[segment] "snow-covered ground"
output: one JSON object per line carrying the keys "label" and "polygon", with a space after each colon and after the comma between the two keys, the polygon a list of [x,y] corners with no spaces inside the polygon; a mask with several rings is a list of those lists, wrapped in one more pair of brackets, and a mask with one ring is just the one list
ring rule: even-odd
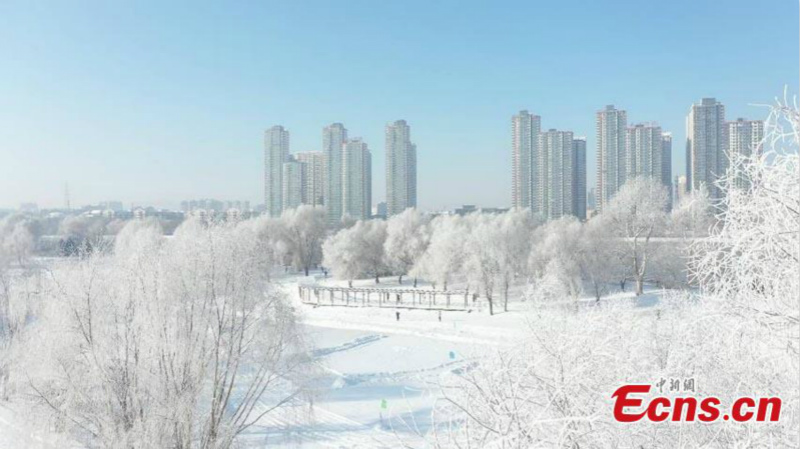
{"label": "snow-covered ground", "polygon": [[[430,429],[432,408],[438,396],[438,379],[445,372],[460,369],[476,357],[495,346],[510,344],[525,324],[521,313],[510,313],[489,318],[487,313],[444,311],[440,323],[437,312],[424,310],[402,310],[399,322],[393,308],[367,308],[317,307],[301,304],[296,294],[296,282],[290,281],[285,284],[287,292],[292,296],[304,329],[314,349],[312,354],[322,373],[317,381],[313,411],[287,409],[267,416],[245,436],[248,446],[308,447],[359,448],[398,447],[402,442],[420,444],[423,435]],[[386,288],[398,288],[395,278],[394,284],[387,282],[380,285]],[[367,285],[369,281],[357,281],[356,285]]]}
{"label": "snow-covered ground", "polygon": [[[284,286],[293,299],[299,318],[313,348],[312,355],[320,370],[312,407],[285,408],[270,413],[249,429],[242,439],[246,447],[355,448],[399,447],[403,441],[419,448],[431,425],[431,411],[439,395],[438,387],[440,376],[449,371],[463,369],[467,364],[496,349],[512,346],[522,338],[529,326],[537,326],[531,314],[525,312],[531,306],[517,300],[511,301],[509,310],[490,316],[485,304],[478,302],[472,312],[444,311],[439,322],[439,311],[419,310],[402,310],[398,321],[394,308],[350,307],[314,307],[301,303],[297,294],[297,278],[283,278]],[[64,440],[20,420],[11,408],[0,406],[0,449],[69,447]],[[635,300],[631,292],[612,295],[602,301],[634,301],[645,307],[657,302],[659,291],[653,291]],[[397,278],[385,279],[378,287],[398,289]],[[597,306],[593,300],[587,298],[577,302],[586,307]],[[376,286],[371,280],[356,281],[355,286]],[[565,301],[552,307],[573,307],[576,301]],[[347,285],[338,281],[322,280],[327,285]],[[515,290],[512,297],[518,298],[521,292]],[[404,288],[410,287],[410,281],[406,281]],[[421,284],[418,288],[432,288]]]}
{"label": "snow-covered ground", "polygon": [[80,446],[57,434],[46,431],[41,426],[26,422],[20,419],[21,414],[13,405],[5,403],[0,403],[0,449],[54,449],[79,448]]}
{"label": "snow-covered ground", "polygon": [[311,417],[303,410],[286,409],[276,414],[270,414],[244,437],[250,446],[315,447],[355,448],[398,447],[400,441],[419,443],[421,437],[430,427],[430,411],[437,396],[437,379],[441,373],[461,367],[470,359],[474,345],[447,341],[402,333],[346,329],[306,325],[305,329],[316,347],[313,356],[321,368],[322,374],[316,383],[317,389]]}
{"label": "snow-covered ground", "polygon": [[[246,440],[251,447],[270,446],[311,448],[318,447],[357,448],[400,447],[402,441],[420,447],[421,437],[430,430],[432,408],[439,395],[438,380],[443,373],[464,368],[466,364],[495,349],[512,346],[523,337],[528,327],[537,325],[525,311],[530,306],[515,300],[510,305],[510,311],[490,316],[484,306],[471,312],[445,311],[440,322],[438,311],[418,310],[402,310],[399,321],[393,308],[355,307],[317,307],[301,304],[296,294],[296,282],[286,282],[286,289],[293,297],[302,323],[315,348],[313,356],[324,372],[318,382],[317,396],[310,416],[303,410],[287,409],[278,414],[270,414],[248,433]],[[634,301],[643,308],[656,303],[660,292],[652,291],[637,299],[630,293],[618,293],[603,300]],[[397,288],[396,279],[387,279],[378,287]],[[595,306],[594,300],[586,299],[579,301],[582,306]],[[375,286],[371,281],[356,281],[355,286]],[[574,305],[576,301],[566,301],[553,307]],[[328,285],[346,285],[336,281],[323,281]]]}

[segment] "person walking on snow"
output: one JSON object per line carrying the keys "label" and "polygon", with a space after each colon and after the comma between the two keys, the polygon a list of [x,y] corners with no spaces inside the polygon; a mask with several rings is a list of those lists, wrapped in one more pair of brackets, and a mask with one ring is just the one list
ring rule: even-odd
{"label": "person walking on snow", "polygon": [[400,317],[400,312],[398,311],[396,311],[396,321],[399,321]]}

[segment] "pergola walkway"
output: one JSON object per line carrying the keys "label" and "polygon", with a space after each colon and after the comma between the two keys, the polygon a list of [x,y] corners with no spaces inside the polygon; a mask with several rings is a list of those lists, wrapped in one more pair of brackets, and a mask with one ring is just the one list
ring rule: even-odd
{"label": "pergola walkway", "polygon": [[463,311],[469,309],[469,291],[445,291],[414,289],[364,288],[333,287],[310,285],[299,285],[299,295],[304,304],[319,306],[364,307],[378,307],[410,309],[443,310],[456,310]]}

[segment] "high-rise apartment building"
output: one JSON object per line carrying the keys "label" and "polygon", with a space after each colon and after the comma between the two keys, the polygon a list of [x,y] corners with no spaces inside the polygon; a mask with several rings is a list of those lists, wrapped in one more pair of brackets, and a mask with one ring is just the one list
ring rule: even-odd
{"label": "high-rise apartment building", "polygon": [[342,209],[345,216],[356,219],[370,219],[372,209],[371,186],[371,154],[366,143],[359,138],[347,140],[344,146],[342,165]]}
{"label": "high-rise apartment building", "polygon": [[728,166],[728,159],[726,153],[725,118],[725,107],[713,98],[703,98],[700,103],[692,105],[686,121],[687,135],[686,149],[687,165],[686,173],[688,190],[697,190],[705,186],[712,199],[720,198],[722,193],[716,183],[719,178],[724,174]]}
{"label": "high-rise apartment building", "polygon": [[573,151],[575,159],[573,174],[573,214],[581,220],[586,220],[587,204],[587,179],[586,156],[586,137],[576,137],[573,141]]}
{"label": "high-rise apartment building", "polygon": [[644,176],[656,179],[661,181],[662,173],[662,155],[663,137],[661,127],[654,125],[637,124],[637,125],[627,128],[626,140],[626,179],[631,179],[638,176]]}
{"label": "high-rise apartment building", "polygon": [[661,179],[662,183],[667,189],[669,193],[669,200],[668,207],[671,208],[673,204],[674,199],[672,185],[672,133],[666,132],[662,134],[661,163]]}
{"label": "high-rise apartment building", "polygon": [[305,165],[303,184],[303,193],[302,200],[303,204],[315,206],[322,206],[324,203],[326,172],[325,155],[323,152],[299,152],[294,155],[297,160]]}
{"label": "high-rise apartment building", "polygon": [[385,132],[386,167],[386,192],[387,212],[388,216],[398,214],[411,207],[417,207],[417,168],[416,147],[410,140],[410,128],[404,119],[386,125]]}
{"label": "high-rise apartment building", "polygon": [[575,208],[577,202],[575,196],[579,183],[575,176],[578,163],[577,158],[577,149],[572,132],[552,129],[545,132],[541,132],[538,137],[538,147],[541,154],[540,162],[539,193],[541,208],[540,213],[546,219],[557,219],[566,215],[577,215]]}
{"label": "high-rise apartment building", "polygon": [[[764,122],[759,120],[752,121],[740,118],[735,121],[726,123],[727,152],[728,158],[735,159],[741,157],[749,157],[757,154],[760,150],[764,136]],[[744,173],[739,173],[736,182],[736,186],[742,188],[748,188],[750,183]]]}
{"label": "high-rise apartment building", "polygon": [[344,212],[342,208],[343,200],[342,196],[343,188],[343,154],[345,142],[347,141],[347,131],[341,123],[335,123],[323,129],[323,151],[327,165],[326,170],[325,192],[324,195],[327,218],[329,223],[338,223],[343,216]]}
{"label": "high-rise apartment building", "polygon": [[271,216],[279,216],[283,209],[282,191],[283,185],[282,179],[283,171],[283,163],[287,160],[289,153],[289,132],[281,126],[273,126],[265,132],[265,139],[264,194],[265,210]]}
{"label": "high-rise apartment building", "polygon": [[736,121],[726,123],[727,131],[728,152],[730,156],[737,155],[746,156],[750,156],[754,154],[759,150],[764,138],[764,122],[760,120],[747,120],[739,117]]}
{"label": "high-rise apartment building", "polygon": [[299,207],[303,202],[303,195],[306,164],[299,161],[290,156],[288,160],[283,164],[282,183],[282,188],[283,210],[293,209]]}
{"label": "high-rise apartment building", "polygon": [[607,105],[604,110],[598,111],[596,115],[597,157],[597,206],[600,212],[626,181],[627,164],[626,159],[626,141],[627,113],[623,110],[618,110],[612,105]]}
{"label": "high-rise apartment building", "polygon": [[512,117],[512,206],[519,209],[529,208],[535,212],[539,212],[540,206],[537,201],[539,180],[537,176],[539,172],[539,162],[538,139],[541,128],[541,117],[530,114],[526,109]]}

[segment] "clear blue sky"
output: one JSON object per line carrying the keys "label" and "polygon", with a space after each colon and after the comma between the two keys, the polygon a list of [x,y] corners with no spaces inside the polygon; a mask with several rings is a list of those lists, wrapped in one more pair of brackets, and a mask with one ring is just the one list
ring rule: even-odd
{"label": "clear blue sky", "polygon": [[762,118],[766,112],[749,104],[770,102],[787,85],[792,93],[798,92],[798,1],[792,0],[744,1],[740,0],[602,1],[346,1],[160,2],[3,0],[0,11],[0,207],[13,207],[30,200],[47,207],[63,204],[63,183],[68,180],[74,204],[108,200],[174,206],[182,199],[205,197],[262,201],[263,129],[279,123],[290,129],[292,151],[320,150],[322,127],[336,121],[344,123],[352,136],[362,136],[373,151],[374,201],[385,197],[383,127],[390,120],[407,119],[418,147],[420,207],[430,209],[467,204],[506,206],[510,203],[510,116],[524,108],[542,116],[543,127],[569,130],[588,137],[589,186],[595,185],[595,111],[610,103],[627,110],[630,122],[657,121],[675,136],[673,171],[684,172],[684,118],[691,103],[709,95],[725,103],[728,117]]}

